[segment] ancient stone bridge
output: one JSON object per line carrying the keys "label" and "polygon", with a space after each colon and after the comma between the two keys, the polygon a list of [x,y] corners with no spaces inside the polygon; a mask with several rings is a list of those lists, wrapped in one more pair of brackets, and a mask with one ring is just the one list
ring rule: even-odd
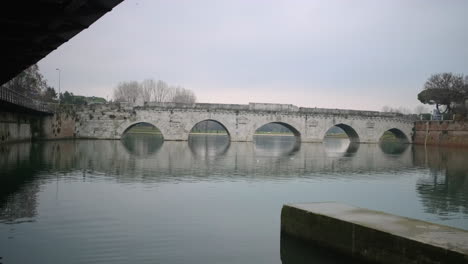
{"label": "ancient stone bridge", "polygon": [[[277,123],[288,127],[301,142],[321,142],[324,138],[327,131],[334,126],[342,128],[348,135],[351,141],[365,143],[377,143],[382,135],[389,130],[399,137],[412,142],[413,121],[410,117],[394,113],[384,113],[373,111],[342,110],[338,109],[306,108],[282,104],[249,103],[248,105],[220,104],[185,104],[163,103],[150,103],[143,106],[137,106],[121,103],[84,106],[74,110],[72,114],[67,114],[67,118],[72,118],[73,124],[69,121],[63,129],[72,130],[74,138],[120,139],[128,129],[139,123],[145,122],[153,125],[160,130],[165,140],[172,140],[181,141],[188,140],[192,128],[200,122],[208,120],[217,122],[225,128],[231,141],[252,141],[256,130],[266,124]],[[50,134],[60,133],[57,119],[50,124]]]}

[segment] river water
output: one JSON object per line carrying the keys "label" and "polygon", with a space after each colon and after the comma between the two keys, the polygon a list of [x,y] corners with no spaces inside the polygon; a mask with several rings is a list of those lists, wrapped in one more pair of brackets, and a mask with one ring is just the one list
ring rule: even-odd
{"label": "river water", "polygon": [[460,228],[468,230],[468,151],[464,149],[428,147],[391,143],[381,145],[371,144],[350,144],[347,140],[333,139],[317,144],[297,144],[293,137],[258,136],[253,143],[230,143],[227,136],[192,136],[189,142],[164,142],[152,136],[140,134],[127,137],[123,140],[70,140],[0,145],[0,263],[262,263],[302,263],[309,260],[318,263],[342,263],[338,257],[325,255],[303,247],[295,241],[280,239],[280,214],[283,203],[337,201]]}

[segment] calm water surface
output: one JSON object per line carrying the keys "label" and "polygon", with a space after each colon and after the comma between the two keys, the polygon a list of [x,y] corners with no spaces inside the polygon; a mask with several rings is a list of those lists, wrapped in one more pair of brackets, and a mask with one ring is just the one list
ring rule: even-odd
{"label": "calm water surface", "polygon": [[163,142],[147,135],[135,135],[120,141],[91,140],[57,141],[0,145],[0,263],[290,263],[316,261],[320,263],[339,263],[343,261],[304,248],[299,244],[280,237],[280,213],[283,203],[336,201],[461,228],[468,229],[468,151],[463,149],[427,148],[416,146],[393,144],[351,144],[346,140],[328,140],[322,144],[297,144],[293,137],[258,136],[255,143],[229,143],[227,136],[194,136],[187,142]]}

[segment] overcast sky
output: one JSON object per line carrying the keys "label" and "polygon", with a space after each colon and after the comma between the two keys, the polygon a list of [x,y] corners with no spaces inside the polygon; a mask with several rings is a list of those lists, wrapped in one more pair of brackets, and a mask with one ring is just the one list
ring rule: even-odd
{"label": "overcast sky", "polygon": [[61,88],[81,95],[93,95],[112,98],[112,90],[119,82],[149,78],[159,79],[191,89],[196,93],[199,102],[220,103],[236,103],[261,102],[294,104],[299,106],[379,110],[385,105],[397,107],[402,106],[412,109],[419,104],[416,98],[426,79],[433,73],[442,72],[468,73],[468,1],[462,0],[441,1],[437,0],[380,0],[358,1],[340,0],[306,1],[212,0],[184,1],[126,0],[102,18],[40,61],[39,66],[51,86],[58,87],[57,67],[62,70]]}

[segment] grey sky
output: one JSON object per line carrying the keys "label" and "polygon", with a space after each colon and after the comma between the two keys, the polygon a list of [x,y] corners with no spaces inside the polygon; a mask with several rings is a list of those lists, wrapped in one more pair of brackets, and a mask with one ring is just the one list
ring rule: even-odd
{"label": "grey sky", "polygon": [[461,0],[441,1],[422,0],[366,1],[331,0],[323,1],[258,1],[248,0],[234,1],[126,0],[86,30],[76,36],[41,61],[38,65],[50,84],[57,87],[57,67],[62,68],[62,89],[78,94],[112,97],[112,89],[121,81],[150,78],[159,79],[194,90],[200,102],[239,103],[258,102],[289,103],[301,106],[381,110],[383,105],[413,107],[419,104],[416,97],[429,74],[440,72],[468,73],[468,1]]}

